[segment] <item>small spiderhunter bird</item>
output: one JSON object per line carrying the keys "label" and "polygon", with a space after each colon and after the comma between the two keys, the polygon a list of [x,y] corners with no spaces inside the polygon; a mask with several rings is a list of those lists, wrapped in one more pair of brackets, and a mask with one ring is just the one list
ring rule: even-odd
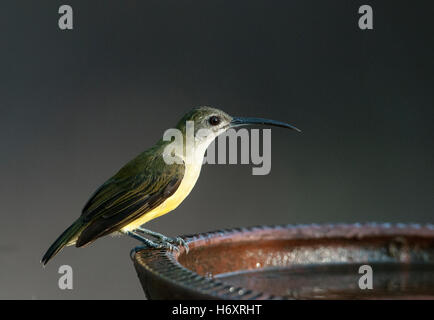
{"label": "small spiderhunter bird", "polygon": [[[230,128],[246,125],[272,125],[301,131],[295,127],[283,122],[259,118],[253,118],[233,117],[218,109],[207,107],[199,107],[191,110],[180,120],[176,127],[185,141],[188,129],[187,123],[193,124],[194,132],[194,147],[192,157],[193,161],[186,161],[187,147],[171,149],[170,154],[174,160],[170,165],[166,159],[168,146],[171,142],[164,139],[159,140],[156,145],[145,151],[129,162],[95,191],[84,207],[81,216],[68,228],[63,232],[47,251],[40,262],[44,265],[65,246],[73,245],[80,247],[87,245],[103,236],[119,232],[139,240],[147,247],[177,250],[179,245],[183,245],[188,250],[185,242],[181,237],[171,238],[141,227],[147,222],[173,210],[189,195],[199,176],[206,149],[215,138]],[[195,135],[200,129],[207,130],[207,135]],[[147,239],[144,235],[151,236],[154,240]]]}

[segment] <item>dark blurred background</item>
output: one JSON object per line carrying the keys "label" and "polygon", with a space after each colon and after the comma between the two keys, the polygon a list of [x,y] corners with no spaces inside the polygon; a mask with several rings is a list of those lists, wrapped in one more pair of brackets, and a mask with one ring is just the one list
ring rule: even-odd
{"label": "dark blurred background", "polygon": [[[8,1],[0,3],[0,111],[1,179],[0,298],[39,299],[144,298],[128,251],[138,243],[132,239],[106,237],[83,249],[67,248],[44,269],[39,263],[41,256],[58,235],[79,215],[84,204],[93,191],[130,159],[153,144],[192,106],[207,105],[218,107],[233,115],[258,116],[287,121],[303,129],[302,135],[276,128],[272,132],[272,169],[268,176],[252,176],[250,165],[206,165],[194,190],[177,210],[147,224],[148,228],[170,235],[187,234],[225,228],[266,224],[384,221],[397,222],[433,222],[434,202],[433,171],[434,107],[434,75],[433,10],[429,1],[323,1],[305,0],[283,1],[189,1],[185,0],[109,1]],[[67,3],[74,8],[74,31],[61,31],[58,27],[58,7]],[[358,7],[363,4],[373,5],[375,30],[363,31],[358,28]],[[58,267],[65,263],[74,269],[74,290],[58,289]]]}

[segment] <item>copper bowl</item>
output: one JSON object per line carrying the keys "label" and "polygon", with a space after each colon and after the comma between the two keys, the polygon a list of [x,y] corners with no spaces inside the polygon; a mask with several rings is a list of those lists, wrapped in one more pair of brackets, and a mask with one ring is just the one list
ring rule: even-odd
{"label": "copper bowl", "polygon": [[[150,299],[414,299],[434,299],[434,225],[404,224],[370,224],[332,225],[264,226],[240,229],[224,230],[182,237],[188,242],[189,250],[188,254],[183,247],[178,253],[164,250],[148,249],[137,252],[133,258],[135,267],[146,296]],[[373,289],[360,289],[359,282],[364,273],[358,273],[361,265],[369,265],[372,270]]]}

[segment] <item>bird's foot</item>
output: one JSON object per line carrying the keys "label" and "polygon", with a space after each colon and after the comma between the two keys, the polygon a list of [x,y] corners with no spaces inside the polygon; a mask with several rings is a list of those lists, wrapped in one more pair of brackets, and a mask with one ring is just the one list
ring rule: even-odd
{"label": "bird's foot", "polygon": [[189,248],[187,242],[182,238],[178,236],[177,237],[171,238],[170,237],[169,242],[175,244],[179,246],[183,246],[185,249],[187,254],[189,252]]}
{"label": "bird's foot", "polygon": [[149,240],[145,242],[145,245],[138,246],[134,248],[130,251],[130,257],[133,259],[136,253],[142,250],[149,249],[166,249],[172,251],[179,251],[178,247],[168,242],[154,242]]}
{"label": "bird's foot", "polygon": [[130,251],[130,256],[133,258],[136,253],[141,250],[146,249],[152,248],[155,249],[166,249],[172,251],[179,251],[179,250],[178,246],[174,245],[175,242],[179,242],[178,238],[172,239],[173,238],[163,237],[167,239],[161,239],[161,241],[153,241],[135,233],[130,231],[131,232],[127,232],[127,234],[137,240],[138,240],[144,244],[143,246],[139,246],[134,248]]}
{"label": "bird's foot", "polygon": [[[137,248],[142,249],[146,248],[163,249],[163,248],[171,250],[177,250],[177,247],[166,241],[160,241],[156,242],[144,237],[140,235],[135,232],[130,231],[126,233],[126,234],[131,237],[145,244],[143,245],[145,246],[137,247]],[[135,249],[134,247],[135,252],[137,252],[136,247]]]}
{"label": "bird's foot", "polygon": [[[189,250],[189,249],[188,245],[184,239],[180,237],[176,237],[172,238],[173,237],[168,237],[160,233],[139,227],[137,230],[144,234],[150,235],[156,238],[163,243],[167,243],[170,245],[175,245],[176,247],[180,246],[184,246],[187,254]],[[177,251],[179,251],[179,248],[176,248]]]}
{"label": "bird's foot", "polygon": [[166,236],[160,240],[162,241],[162,242],[170,245],[174,245],[176,247],[176,251],[179,251],[179,246],[183,246],[185,249],[187,254],[189,252],[189,248],[187,242],[182,238],[178,236],[176,237],[166,237]]}

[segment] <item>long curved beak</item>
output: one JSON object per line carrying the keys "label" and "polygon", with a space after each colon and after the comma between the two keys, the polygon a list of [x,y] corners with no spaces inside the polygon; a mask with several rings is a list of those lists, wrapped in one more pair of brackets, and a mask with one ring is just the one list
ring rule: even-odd
{"label": "long curved beak", "polygon": [[237,127],[245,125],[257,125],[255,124],[264,125],[268,125],[281,127],[290,129],[294,130],[298,132],[301,132],[301,130],[294,126],[283,122],[267,119],[260,118],[244,117],[234,117],[231,121],[230,123],[230,127]]}

